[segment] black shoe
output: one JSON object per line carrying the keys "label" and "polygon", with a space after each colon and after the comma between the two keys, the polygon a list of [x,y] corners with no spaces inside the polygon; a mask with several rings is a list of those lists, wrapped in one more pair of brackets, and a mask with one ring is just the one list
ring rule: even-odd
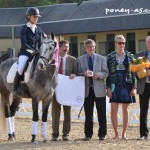
{"label": "black shoe", "polygon": [[100,135],[99,140],[105,140],[106,137],[105,136],[101,136]]}
{"label": "black shoe", "polygon": [[137,138],[137,140],[147,140],[147,136],[139,136],[141,137]]}
{"label": "black shoe", "polygon": [[62,140],[65,141],[69,141],[69,136],[67,135],[63,136],[62,135]]}
{"label": "black shoe", "polygon": [[81,140],[85,141],[90,141],[91,139],[91,137],[86,137]]}
{"label": "black shoe", "polygon": [[52,137],[52,139],[50,140],[54,141],[58,141],[58,137]]}

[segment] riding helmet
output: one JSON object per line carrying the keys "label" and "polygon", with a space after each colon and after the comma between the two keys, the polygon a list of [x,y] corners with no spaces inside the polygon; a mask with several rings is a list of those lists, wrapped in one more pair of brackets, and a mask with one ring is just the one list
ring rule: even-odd
{"label": "riding helmet", "polygon": [[33,15],[36,16],[41,17],[40,13],[38,9],[39,8],[33,7],[30,8],[29,7],[26,13],[26,17]]}

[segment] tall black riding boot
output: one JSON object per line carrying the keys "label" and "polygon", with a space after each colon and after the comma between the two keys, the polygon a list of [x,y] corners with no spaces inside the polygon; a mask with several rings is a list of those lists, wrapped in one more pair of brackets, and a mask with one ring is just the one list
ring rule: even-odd
{"label": "tall black riding boot", "polygon": [[17,71],[14,81],[13,94],[14,97],[17,97],[18,94],[17,89],[20,82],[21,76],[22,75],[19,75],[18,71]]}

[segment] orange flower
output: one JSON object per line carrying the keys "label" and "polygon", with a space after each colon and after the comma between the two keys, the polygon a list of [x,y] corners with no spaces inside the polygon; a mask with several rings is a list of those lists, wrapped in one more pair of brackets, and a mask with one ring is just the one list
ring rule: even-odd
{"label": "orange flower", "polygon": [[133,59],[133,60],[130,66],[130,71],[133,72],[137,72],[142,70],[148,67],[150,67],[150,63],[145,56],[141,57],[136,58],[138,59]]}

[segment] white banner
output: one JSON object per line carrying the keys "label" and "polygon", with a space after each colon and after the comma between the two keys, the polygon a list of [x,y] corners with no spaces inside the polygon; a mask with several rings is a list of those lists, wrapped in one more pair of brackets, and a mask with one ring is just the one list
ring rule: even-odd
{"label": "white banner", "polygon": [[85,94],[85,77],[77,76],[73,79],[70,79],[69,76],[65,76],[65,75],[58,74],[58,85],[55,92],[56,94],[56,99],[61,105],[72,106],[82,106],[84,102]]}

